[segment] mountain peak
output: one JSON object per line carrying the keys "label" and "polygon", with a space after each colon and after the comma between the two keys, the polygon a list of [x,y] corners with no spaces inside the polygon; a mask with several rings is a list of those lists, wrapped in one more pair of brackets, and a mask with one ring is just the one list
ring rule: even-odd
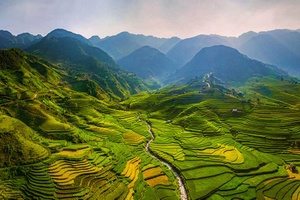
{"label": "mountain peak", "polygon": [[215,54],[224,54],[226,53],[239,54],[241,55],[239,51],[238,50],[228,46],[222,45],[216,45],[214,46],[208,47],[204,47],[203,50],[202,48],[198,54],[204,53],[204,52],[206,53],[207,52]]}
{"label": "mountain peak", "polygon": [[175,79],[187,81],[196,76],[202,77],[208,73],[213,73],[223,81],[228,84],[237,84],[242,83],[246,81],[250,78],[258,75],[263,76],[273,75],[277,72],[268,67],[263,63],[249,58],[235,49],[227,46],[221,45],[217,45],[210,47],[206,47],[199,51],[194,57],[194,58],[178,71],[175,75]]}
{"label": "mountain peak", "polygon": [[91,44],[90,41],[81,35],[80,34],[76,34],[70,31],[63,29],[58,28],[60,29],[56,29],[47,34],[46,37],[54,37],[59,38],[68,37],[73,38],[90,45]]}
{"label": "mountain peak", "polygon": [[160,52],[161,53],[159,50],[148,45],[144,45],[146,46],[143,46],[137,50],[141,51],[151,51]]}
{"label": "mountain peak", "polygon": [[162,53],[158,50],[152,47],[146,45],[136,50],[127,56],[119,60],[118,64],[123,67],[127,70],[135,73],[139,76],[143,78],[153,78],[157,80],[158,81],[160,81],[166,78],[167,76],[175,71],[175,64],[168,58]]}

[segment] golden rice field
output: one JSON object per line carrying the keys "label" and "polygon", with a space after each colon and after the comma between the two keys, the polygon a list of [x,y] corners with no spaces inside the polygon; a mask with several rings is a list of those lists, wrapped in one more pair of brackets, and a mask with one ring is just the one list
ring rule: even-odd
{"label": "golden rice field", "polygon": [[128,132],[130,133],[125,133],[122,135],[124,140],[125,144],[134,145],[138,145],[145,142],[145,137],[137,133],[133,132]]}
{"label": "golden rice field", "polygon": [[152,166],[154,165],[150,164],[144,167],[142,172],[143,174],[143,178],[146,180],[147,184],[153,187],[157,185],[169,185],[171,184],[167,177],[161,168],[162,167],[156,166]]}

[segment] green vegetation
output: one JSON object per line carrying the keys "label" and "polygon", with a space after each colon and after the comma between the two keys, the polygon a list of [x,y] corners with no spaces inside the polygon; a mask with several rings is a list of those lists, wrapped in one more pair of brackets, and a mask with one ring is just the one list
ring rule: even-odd
{"label": "green vegetation", "polygon": [[[0,198],[9,199],[143,199],[180,199],[180,194],[176,178],[168,168],[145,151],[145,146],[151,138],[145,120],[151,124],[155,139],[148,147],[159,158],[171,164],[182,177],[190,199],[299,199],[300,176],[298,172],[300,163],[299,109],[300,103],[300,86],[288,78],[256,77],[249,80],[244,87],[236,88],[229,88],[212,81],[207,87],[199,86],[199,80],[195,80],[184,86],[170,86],[160,90],[149,92],[141,92],[132,96],[126,96],[126,100],[118,102],[123,96],[112,90],[104,90],[96,79],[75,78],[68,70],[18,50],[0,51],[0,96]],[[123,88],[126,95],[131,93],[126,87],[134,89],[128,85]],[[288,168],[292,162],[296,165],[294,170]],[[107,82],[112,87],[118,87],[121,81],[114,85]],[[110,93],[116,95],[112,99]]]}
{"label": "green vegetation", "polygon": [[[155,154],[175,166],[182,175],[191,199],[262,199],[266,198],[279,199],[296,199],[298,192],[299,177],[298,172],[292,172],[287,166],[291,163],[299,164],[299,141],[297,121],[299,121],[299,92],[300,86],[288,80],[277,80],[273,78],[260,78],[256,77],[248,82],[246,86],[240,88],[244,95],[240,95],[236,90],[231,90],[212,84],[210,88],[196,90],[195,85],[170,87],[150,94],[143,93],[130,97],[123,105],[131,104],[129,108],[144,111],[153,128],[155,139],[150,148]],[[282,183],[273,187],[274,180]]]}
{"label": "green vegetation", "polygon": [[[180,195],[173,174],[159,162],[148,155],[143,148],[146,142],[150,137],[145,123],[137,119],[138,113],[134,111],[126,111],[124,106],[118,104],[115,100],[119,98],[117,92],[111,91],[117,98],[111,98],[98,87],[99,82],[87,79],[74,79],[67,70],[16,49],[0,52],[1,59],[0,84],[0,153],[1,157],[0,161],[0,198],[13,199],[23,198],[56,199],[66,198],[73,199],[104,199],[125,198],[130,199],[136,196],[146,199],[145,193],[157,193],[157,199],[168,197],[175,199]],[[148,164],[154,164],[162,169],[164,183],[155,183],[144,180],[142,169]],[[127,173],[122,173],[131,159],[139,159],[139,164]],[[126,94],[133,92],[136,88],[131,91],[126,89]],[[127,88],[133,87],[124,82]],[[104,83],[112,86],[114,83]]]}

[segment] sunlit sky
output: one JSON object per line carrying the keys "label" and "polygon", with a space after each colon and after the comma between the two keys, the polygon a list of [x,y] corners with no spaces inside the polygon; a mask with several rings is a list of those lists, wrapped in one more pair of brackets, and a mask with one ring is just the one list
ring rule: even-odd
{"label": "sunlit sky", "polygon": [[0,29],[9,31],[15,35],[26,32],[45,35],[52,30],[58,28],[63,28],[82,35],[88,38],[94,35],[98,35],[102,38],[106,36],[111,36],[123,31],[127,31],[132,33],[157,36],[158,37],[168,37],[177,36],[181,38],[187,38],[202,34],[217,34],[227,36],[237,36],[245,32],[252,31],[256,32],[277,29],[291,29],[295,30],[300,28],[300,0],[0,0]]}

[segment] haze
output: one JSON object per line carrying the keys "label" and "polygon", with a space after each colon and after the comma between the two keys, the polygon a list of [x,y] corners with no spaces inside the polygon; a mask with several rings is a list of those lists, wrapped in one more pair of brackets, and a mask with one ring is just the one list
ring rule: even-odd
{"label": "haze", "polygon": [[63,28],[83,35],[87,37],[94,35],[98,35],[102,38],[106,36],[114,35],[120,32],[125,31],[161,37],[168,37],[177,36],[181,38],[185,38],[195,36],[201,34],[216,34],[228,36],[237,36],[248,31],[262,31],[274,29],[296,29],[300,28],[300,14],[299,9],[300,5],[300,1],[296,0],[188,0],[142,0],[87,0],[83,1],[79,0],[21,0],[12,0],[8,1],[0,0],[0,29],[8,30],[14,34],[26,32],[45,35],[52,30],[58,28]]}

